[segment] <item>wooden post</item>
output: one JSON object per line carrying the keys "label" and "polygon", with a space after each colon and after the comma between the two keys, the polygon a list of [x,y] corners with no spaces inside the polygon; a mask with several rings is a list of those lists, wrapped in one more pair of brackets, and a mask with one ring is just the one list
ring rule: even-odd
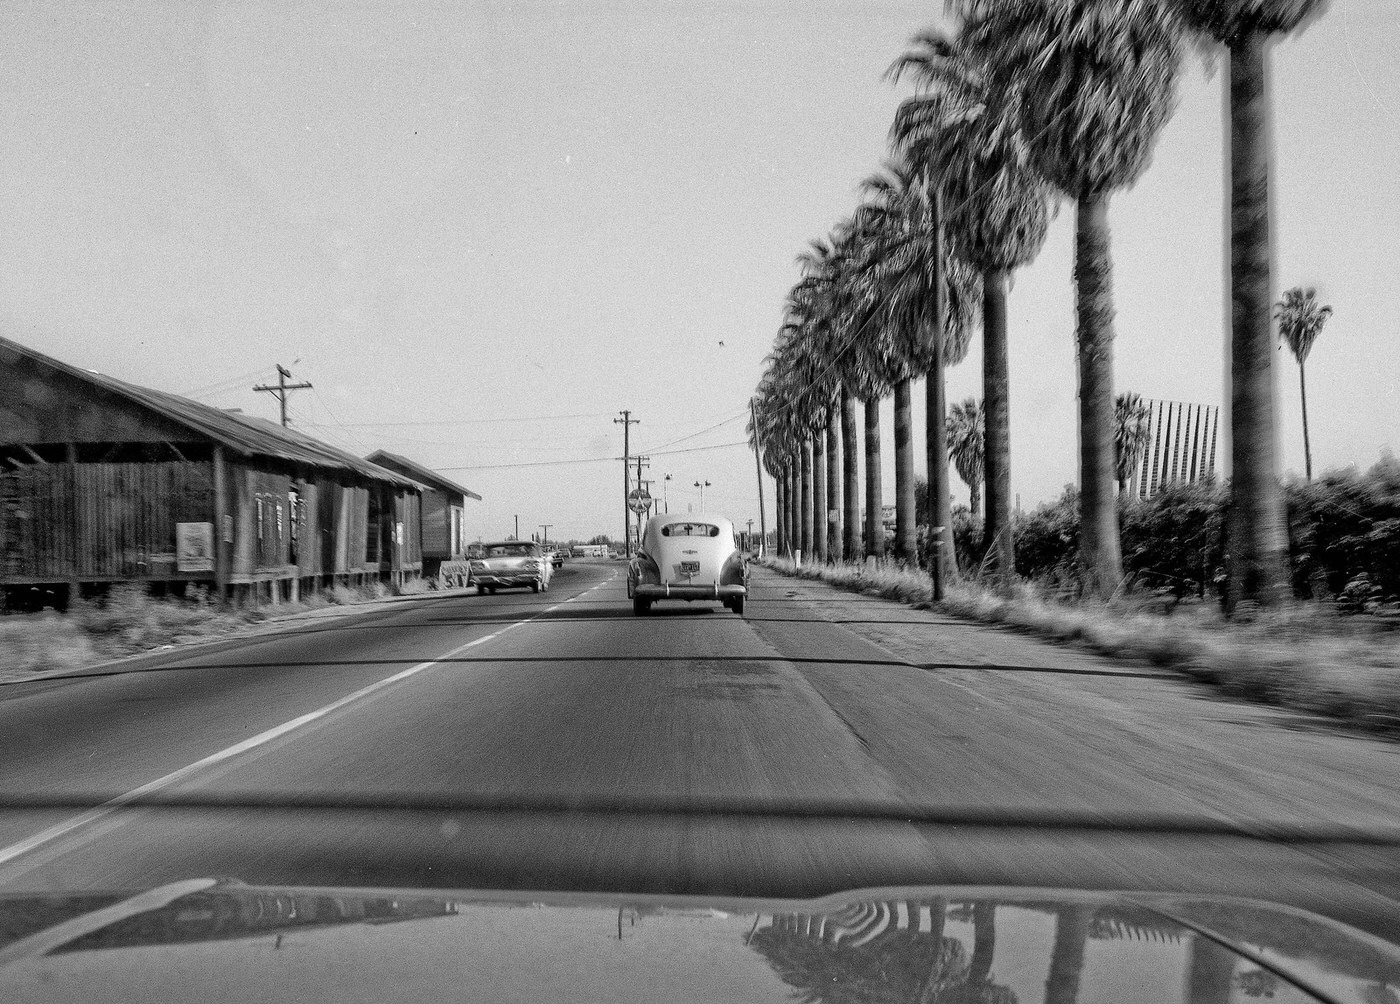
{"label": "wooden post", "polygon": [[214,569],[216,589],[221,602],[227,603],[233,544],[225,541],[224,524],[233,522],[228,511],[227,481],[222,446],[214,445],[212,455],[213,482],[214,488]]}

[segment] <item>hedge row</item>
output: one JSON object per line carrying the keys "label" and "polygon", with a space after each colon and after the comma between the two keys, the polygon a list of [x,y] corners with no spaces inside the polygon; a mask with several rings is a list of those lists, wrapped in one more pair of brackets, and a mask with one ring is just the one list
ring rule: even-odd
{"label": "hedge row", "polygon": [[[1388,455],[1368,471],[1334,470],[1311,482],[1293,481],[1285,485],[1293,593],[1299,598],[1333,598],[1345,612],[1373,611],[1400,603],[1400,461]],[[1129,584],[1179,598],[1217,596],[1223,588],[1225,570],[1225,525],[1229,502],[1228,486],[1207,482],[1172,486],[1148,500],[1120,499],[1119,509],[1124,568]],[[1019,575],[1075,591],[1080,579],[1075,563],[1079,528],[1076,491],[1070,486],[1059,499],[1017,519],[1015,527],[1016,564]],[[981,555],[981,523],[964,506],[954,509],[954,537],[960,568],[975,572]]]}

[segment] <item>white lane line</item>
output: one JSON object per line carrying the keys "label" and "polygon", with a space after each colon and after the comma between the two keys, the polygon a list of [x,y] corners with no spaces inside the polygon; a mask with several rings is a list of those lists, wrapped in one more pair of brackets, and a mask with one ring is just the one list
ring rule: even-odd
{"label": "white lane line", "polygon": [[394,684],[429,669],[467,650],[488,642],[561,606],[562,602],[552,607],[453,649],[431,660],[420,663],[360,689],[329,704],[251,737],[113,798],[89,810],[6,847],[0,849],[0,866],[5,864],[61,837],[97,822],[137,799],[179,783],[206,768],[263,745]]}

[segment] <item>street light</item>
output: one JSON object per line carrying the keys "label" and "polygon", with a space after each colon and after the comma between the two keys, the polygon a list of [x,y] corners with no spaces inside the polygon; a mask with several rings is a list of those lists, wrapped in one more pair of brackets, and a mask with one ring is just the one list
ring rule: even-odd
{"label": "street light", "polygon": [[667,494],[667,485],[666,483],[672,480],[672,475],[668,473],[663,476],[663,505],[665,513],[669,513],[669,506]]}
{"label": "street light", "polygon": [[700,501],[701,513],[704,514],[704,489],[712,484],[707,480],[702,482],[698,480],[694,482],[694,486],[700,489]]}

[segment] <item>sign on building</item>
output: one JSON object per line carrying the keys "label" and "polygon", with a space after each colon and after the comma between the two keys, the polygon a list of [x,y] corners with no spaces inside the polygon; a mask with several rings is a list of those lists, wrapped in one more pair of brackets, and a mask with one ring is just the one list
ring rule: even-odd
{"label": "sign on building", "polygon": [[213,524],[209,522],[176,523],[176,558],[177,570],[181,572],[214,572],[214,539]]}

